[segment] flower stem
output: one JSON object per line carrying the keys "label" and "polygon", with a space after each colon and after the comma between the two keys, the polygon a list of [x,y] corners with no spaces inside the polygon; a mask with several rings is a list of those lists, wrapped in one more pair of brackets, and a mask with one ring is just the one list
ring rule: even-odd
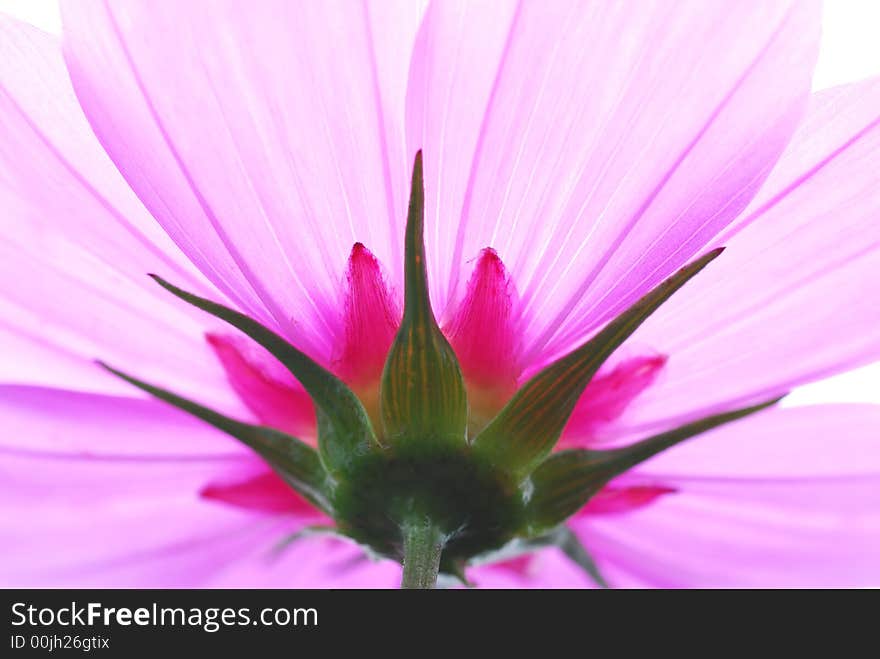
{"label": "flower stem", "polygon": [[425,516],[415,516],[403,524],[402,529],[404,545],[403,572],[401,588],[406,589],[430,589],[435,588],[439,571],[440,560],[445,540],[444,534]]}

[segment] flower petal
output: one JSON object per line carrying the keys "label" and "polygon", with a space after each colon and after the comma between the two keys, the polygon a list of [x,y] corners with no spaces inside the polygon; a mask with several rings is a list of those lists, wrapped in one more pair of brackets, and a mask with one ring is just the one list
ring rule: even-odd
{"label": "flower petal", "polygon": [[283,431],[311,444],[316,443],[316,422],[314,406],[310,397],[303,387],[275,357],[248,337],[238,334],[217,333],[208,334],[207,339],[224,368],[230,385],[248,408],[252,411],[261,424]]}
{"label": "flower petal", "polygon": [[673,494],[676,489],[661,485],[638,485],[624,486],[609,484],[604,487],[590,499],[578,515],[590,515],[619,514],[631,511],[653,503],[657,498],[669,494]]}
{"label": "flower petal", "polygon": [[588,448],[595,444],[595,439],[601,435],[603,428],[615,422],[635,399],[656,380],[667,360],[666,355],[652,354],[635,354],[625,357],[620,356],[623,351],[619,350],[600,370],[587,386],[580,398],[569,419],[557,448],[570,448],[575,447]]}
{"label": "flower petal", "polygon": [[204,584],[208,578],[249,552],[254,544],[265,546],[269,537],[279,538],[301,526],[295,517],[268,518],[202,499],[198,495],[199,488],[211,479],[242,470],[238,460],[223,458],[192,460],[108,460],[55,456],[4,455],[0,461],[0,487],[4,521],[0,533],[5,559],[0,566],[0,581],[4,586],[101,587],[191,587]]}
{"label": "flower petal", "polygon": [[880,476],[880,406],[865,404],[821,405],[792,408],[775,408],[719,428],[658,455],[639,466],[638,472],[677,486],[676,478],[721,479],[802,479]]}
{"label": "flower petal", "polygon": [[377,386],[391,345],[400,324],[401,313],[398,300],[397,291],[389,291],[381,265],[367,248],[358,243],[352,248],[347,267],[344,306],[344,338],[334,353],[331,368],[339,377],[356,390]]}
{"label": "flower petal", "polygon": [[352,6],[349,2],[146,2],[105,3],[97,1],[63,3],[67,63],[80,101],[98,137],[145,205],[206,275],[248,314],[277,330],[317,359],[326,359],[339,332],[340,286],[349,250],[356,241],[368,243],[383,263],[402,264],[401,245],[409,166],[403,149],[402,104],[409,49],[421,14],[417,2]]}
{"label": "flower petal", "polygon": [[467,391],[469,412],[469,433],[474,436],[500,411],[516,390],[517,380],[522,371],[521,360],[522,339],[515,316],[517,300],[515,285],[495,251],[487,248],[481,252],[467,285],[467,293],[458,304],[450,320],[443,329],[459,362]]}
{"label": "flower petal", "polygon": [[245,477],[238,476],[234,478],[213,481],[204,486],[199,493],[202,498],[249,510],[268,513],[293,514],[306,519],[313,519],[314,523],[326,525],[333,522],[305,499],[298,494],[276,473],[267,468],[254,474],[249,474]]}
{"label": "flower petal", "polygon": [[0,452],[7,451],[36,454],[102,459],[126,459],[145,458],[182,459],[195,456],[250,456],[249,452],[236,441],[208,425],[160,401],[84,393],[38,387],[0,385]]}
{"label": "flower petal", "polygon": [[660,378],[634,402],[620,420],[621,428],[639,429],[666,424],[748,401],[766,398],[803,384],[880,358],[880,299],[876,285],[880,262],[880,78],[815,94],[804,124],[760,194],[735,227],[721,238],[729,249],[647,322],[631,339],[670,356]]}
{"label": "flower petal", "polygon": [[525,588],[550,589],[595,588],[595,583],[556,548],[548,548],[532,554],[508,561],[469,569],[467,573],[469,578],[478,588],[515,589]]}
{"label": "flower petal", "polygon": [[460,268],[484,247],[494,247],[513,274],[524,304],[530,357],[546,357],[570,346],[682,265],[747,204],[790,137],[807,94],[818,41],[819,10],[813,2],[652,3],[634,2],[474,3],[454,1],[431,4],[415,47],[407,100],[407,136],[409,149],[424,148],[426,180],[426,222],[433,301],[441,312],[465,292]]}
{"label": "flower petal", "polygon": [[718,429],[656,457],[639,469],[649,478],[658,478],[678,489],[645,507],[623,515],[602,517],[579,516],[574,524],[584,540],[604,560],[623,568],[630,576],[615,585],[655,585],[673,587],[755,586],[764,587],[877,586],[880,582],[880,560],[877,553],[880,531],[880,406],[853,405],[771,410]]}
{"label": "flower petal", "polygon": [[145,275],[155,269],[171,271],[198,290],[216,292],[189,263],[136,198],[96,140],[74,96],[57,39],[7,18],[0,19],[0,207],[0,318],[0,346],[3,354],[18,357],[0,361],[0,382],[26,383],[133,396],[135,391],[93,365],[93,358],[104,357],[166,382],[173,377],[181,388],[199,392],[202,399],[221,405],[238,406],[223,383],[221,370],[202,340],[205,323],[160,290]]}
{"label": "flower petal", "polygon": [[360,547],[348,541],[317,536],[301,538],[287,546],[279,556],[271,546],[258,547],[243,560],[237,562],[211,580],[210,587],[237,588],[333,588],[339,589],[360,588],[398,588],[401,576],[400,564],[388,560],[374,561],[367,557]]}
{"label": "flower petal", "polygon": [[251,482],[268,473],[264,463],[225,435],[181,412],[156,402],[27,387],[0,388],[0,436],[0,513],[4,521],[0,534],[6,560],[0,568],[0,582],[5,586],[47,586],[160,587],[203,586],[218,573],[232,568],[239,561],[252,559],[256,550],[264,560],[274,543],[321,517],[313,508],[296,499],[283,511],[242,506],[242,487],[230,495],[230,484]]}
{"label": "flower petal", "polygon": [[485,249],[480,254],[467,286],[467,292],[456,309],[449,322],[443,329],[454,349],[467,382],[482,388],[495,389],[502,398],[501,402],[515,390],[516,382],[521,372],[520,357],[520,341],[513,317],[516,295],[514,284],[501,261],[493,250]]}

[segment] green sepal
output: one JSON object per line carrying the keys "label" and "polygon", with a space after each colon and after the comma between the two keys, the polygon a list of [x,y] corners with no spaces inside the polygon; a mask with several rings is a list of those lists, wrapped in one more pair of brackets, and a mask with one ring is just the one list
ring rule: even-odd
{"label": "green sepal", "polygon": [[389,445],[418,444],[425,448],[431,445],[464,446],[466,442],[467,400],[461,370],[454,352],[438,326],[431,307],[428,289],[423,236],[424,212],[424,194],[421,151],[415,158],[405,240],[405,301],[402,321],[388,355],[381,380],[380,401],[385,440]]}
{"label": "green sepal", "polygon": [[603,576],[587,550],[573,532],[565,526],[560,526],[533,537],[515,538],[500,548],[477,556],[470,561],[471,565],[489,564],[508,560],[532,553],[550,547],[557,547],[568,558],[580,568],[601,588],[608,588],[609,584]]}
{"label": "green sepal", "polygon": [[186,292],[155,275],[150,275],[164,288],[181,299],[236,327],[266,349],[292,373],[311,397],[316,409],[319,451],[326,467],[332,474],[344,474],[349,472],[353,463],[358,457],[377,447],[378,443],[366,412],[360,401],[346,384],[277,334],[245,315],[222,305]]}
{"label": "green sepal", "polygon": [[554,545],[560,549],[566,557],[579,567],[601,588],[606,589],[611,587],[600,571],[592,557],[576,535],[568,527],[560,526],[550,533]]}
{"label": "green sepal", "polygon": [[238,440],[262,456],[281,478],[293,489],[326,513],[332,516],[333,510],[330,500],[330,480],[317,452],[299,439],[271,428],[243,423],[187,399],[128,375],[99,361],[100,365],[108,371],[151,395],[208,423]]}
{"label": "green sepal", "polygon": [[777,403],[780,397],[761,404],[707,417],[700,420],[617,449],[603,450],[588,450],[580,449],[561,451],[550,456],[531,474],[532,494],[526,506],[525,520],[529,534],[558,525],[576,512],[610,480],[663,451],[679,443],[716,427],[761,411]]}
{"label": "green sepal", "polygon": [[530,473],[554,447],[586,386],[604,362],[642,323],[674,293],[719,255],[723,247],[708,253],[680,270],[662,283],[609,323],[591,339],[574,351],[545,368],[522,386],[504,408],[474,439],[473,446],[475,452],[499,468],[520,477]]}

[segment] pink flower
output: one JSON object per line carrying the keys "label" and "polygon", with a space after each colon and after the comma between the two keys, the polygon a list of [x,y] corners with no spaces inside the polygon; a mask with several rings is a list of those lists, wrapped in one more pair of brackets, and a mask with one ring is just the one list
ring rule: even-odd
{"label": "pink flower", "polygon": [[[145,275],[154,272],[195,294],[240,311],[275,332],[347,383],[374,421],[381,415],[378,383],[404,308],[404,234],[413,157],[424,150],[425,259],[433,311],[459,362],[469,403],[468,432],[477,435],[529,378],[585,341],[688,262],[722,244],[728,249],[642,324],[586,386],[557,447],[606,448],[780,396],[791,388],[880,358],[880,80],[808,94],[820,18],[815,3],[437,2],[426,9],[413,2],[88,2],[64,3],[64,49],[52,38],[7,19],[0,21],[0,347],[0,486],[3,510],[1,583],[8,586],[395,586],[401,578],[398,563],[371,560],[352,542],[315,535],[277,546],[293,532],[332,521],[282,481],[257,455],[219,430],[143,393],[95,364],[96,358],[240,421],[270,426],[315,444],[315,410],[303,386],[267,351],[228,325],[172,296]],[[615,586],[880,586],[880,407],[841,405],[768,410],[725,425],[658,455],[610,481],[567,521],[606,579]],[[467,571],[480,586],[582,586],[594,582],[553,547]]]}

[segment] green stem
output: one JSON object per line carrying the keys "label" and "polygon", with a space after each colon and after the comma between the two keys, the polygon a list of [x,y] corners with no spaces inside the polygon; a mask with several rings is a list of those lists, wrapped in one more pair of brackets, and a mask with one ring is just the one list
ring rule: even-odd
{"label": "green stem", "polygon": [[416,516],[407,521],[402,527],[404,545],[403,570],[401,589],[431,589],[436,587],[442,551],[446,539],[444,535],[426,516]]}

